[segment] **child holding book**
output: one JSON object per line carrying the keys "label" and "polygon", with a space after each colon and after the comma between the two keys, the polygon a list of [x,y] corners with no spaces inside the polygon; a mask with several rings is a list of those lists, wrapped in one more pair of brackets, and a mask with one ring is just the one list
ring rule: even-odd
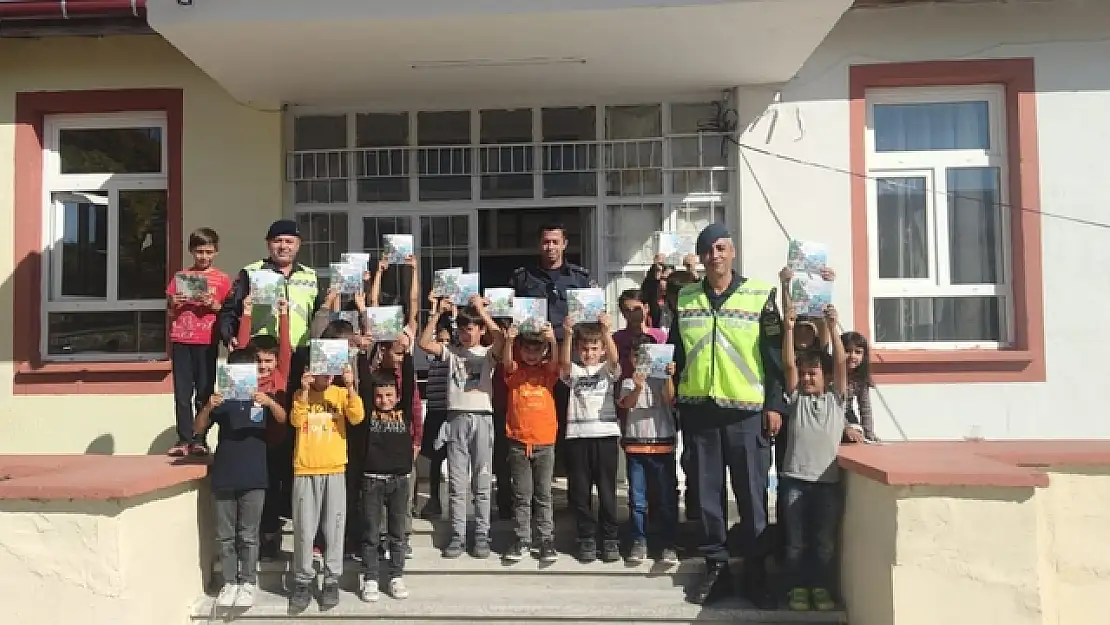
{"label": "child holding book", "polygon": [[[518,563],[530,549],[533,534],[532,521],[536,523],[535,532],[539,537],[537,556],[542,563],[556,562],[552,497],[551,491],[555,456],[555,444],[558,426],[553,389],[559,378],[558,346],[551,324],[545,324],[542,334],[519,334],[517,326],[510,326],[501,359],[508,395],[506,423],[507,451],[516,524],[516,539],[502,556],[506,563]],[[533,520],[533,509],[537,514]]]}
{"label": "child holding book", "polygon": [[[253,605],[259,554],[259,529],[268,485],[266,429],[270,422],[285,423],[286,412],[280,403],[260,388],[254,394],[253,401],[225,401],[221,393],[215,392],[198,414],[194,424],[195,432],[204,433],[212,423],[218,425],[218,445],[209,472],[210,484],[215,502],[216,538],[224,584],[216,597],[216,606],[224,608],[236,607],[248,608]],[[227,364],[254,364],[254,355],[249,348],[230,353]]]}
{"label": "child holding book", "polygon": [[[426,386],[425,384],[427,413],[422,433],[421,454],[427,458],[429,465],[429,498],[421,512],[421,516],[426,519],[437,519],[441,517],[443,508],[440,498],[442,475],[442,466],[446,458],[445,450],[434,445],[447,418],[447,397],[449,378],[449,371],[445,362],[438,359],[429,359]],[[446,348],[452,341],[453,335],[449,320],[441,319],[440,327],[436,331],[436,341]],[[433,296],[433,308],[435,303]]]}
{"label": "child holding book", "polygon": [[[168,452],[170,456],[177,457],[188,455],[202,456],[207,454],[206,431],[195,432],[193,415],[204,407],[214,390],[218,344],[213,332],[218,313],[231,287],[230,277],[212,266],[219,249],[219,235],[211,228],[200,228],[189,234],[188,249],[193,258],[192,266],[172,278],[166,289],[169,309],[172,374],[174,389],[177,441]],[[178,292],[179,283],[204,286],[203,292]]]}
{"label": "child holding book", "polygon": [[849,423],[856,427],[849,434],[849,439],[853,442],[880,441],[874,432],[874,423],[871,406],[870,391],[873,385],[870,373],[870,348],[867,339],[860,333],[853,331],[842,333],[841,340],[845,349],[848,378],[848,386],[846,416]]}

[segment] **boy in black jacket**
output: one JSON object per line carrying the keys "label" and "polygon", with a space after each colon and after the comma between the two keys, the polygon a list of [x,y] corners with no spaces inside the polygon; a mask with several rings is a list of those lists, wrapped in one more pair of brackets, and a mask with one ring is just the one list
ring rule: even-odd
{"label": "boy in black jacket", "polygon": [[410,480],[416,454],[412,434],[412,384],[403,384],[399,394],[395,377],[377,372],[370,377],[369,384],[373,399],[373,408],[366,416],[365,451],[362,468],[362,551],[363,569],[359,595],[363,601],[372,602],[379,599],[379,543],[381,539],[381,511],[384,503],[386,511],[386,531],[389,543],[389,593],[396,599],[408,598],[408,592],[402,578],[405,556],[404,537],[409,506]]}

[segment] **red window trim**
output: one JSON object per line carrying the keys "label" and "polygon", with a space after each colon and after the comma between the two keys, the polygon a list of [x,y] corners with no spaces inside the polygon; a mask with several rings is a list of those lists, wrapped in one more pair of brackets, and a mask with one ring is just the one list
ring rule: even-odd
{"label": "red window trim", "polygon": [[1042,382],[1046,380],[1043,305],[1043,280],[1035,73],[1035,61],[1030,58],[1003,59],[939,61],[862,65],[850,67],[850,153],[852,173],[851,196],[852,265],[854,322],[857,328],[871,328],[872,305],[869,292],[869,252],[867,228],[866,93],[868,89],[897,87],[1003,85],[1005,92],[1010,202],[1016,209],[1010,220],[1011,228],[1015,347],[998,350],[872,350],[872,370],[877,381],[896,384],[986,382]]}
{"label": "red window trim", "polygon": [[45,117],[52,115],[160,111],[165,113],[167,128],[167,228],[168,272],[166,280],[182,267],[182,147],[183,93],[179,88],[39,92],[16,93],[15,130],[14,258],[13,357],[15,368],[12,393],[20,395],[125,394],[159,394],[173,391],[169,358],[148,362],[100,362],[58,363],[44,362],[40,353],[42,299],[41,278],[43,267],[41,244],[43,233],[43,154]]}

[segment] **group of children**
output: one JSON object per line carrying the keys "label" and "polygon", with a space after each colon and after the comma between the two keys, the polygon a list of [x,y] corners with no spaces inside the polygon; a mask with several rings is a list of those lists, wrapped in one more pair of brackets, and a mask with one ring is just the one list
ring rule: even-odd
{"label": "group of children", "polygon": [[[278,301],[278,338],[251,335],[249,299],[227,363],[256,362],[259,384],[252,401],[226,401],[199,373],[177,397],[195,395],[201,407],[186,429],[179,399],[179,443],[170,453],[204,455],[207,430],[216,423],[220,434],[211,473],[223,585],[217,597],[218,607],[251,607],[255,588],[263,509],[282,505],[267,466],[290,425],[293,431],[292,517],[294,533],[292,612],[305,610],[315,593],[314,551],[322,557],[324,580],[318,599],[321,610],[336,606],[345,550],[362,558],[359,597],[370,602],[380,599],[380,560],[386,559],[387,592],[396,599],[408,597],[403,577],[414,498],[416,456],[427,455],[432,471],[427,516],[439,516],[439,466],[446,459],[450,536],[441,556],[489,558],[491,499],[498,428],[505,436],[515,538],[500,558],[510,565],[530,554],[545,564],[556,561],[552,493],[558,420],[556,384],[568,387],[562,457],[567,469],[569,506],[575,517],[578,561],[622,559],[616,512],[617,463],[622,448],[626,459],[631,523],[623,556],[632,565],[648,559],[648,492],[656,494],[650,514],[656,559],[665,566],[677,564],[678,491],[676,453],[681,419],[674,407],[676,381],[637,373],[632,356],[644,343],[665,343],[668,333],[652,321],[674,318],[678,291],[696,280],[692,265],[684,271],[652,270],[649,298],[636,288],[622,293],[618,301],[626,327],[615,332],[608,314],[591,324],[565,325],[561,345],[549,323],[539,333],[523,333],[508,320],[492,319],[481,296],[472,297],[466,307],[430,295],[431,317],[417,333],[418,260],[409,256],[411,293],[406,331],[396,342],[376,343],[335,311],[378,305],[384,258],[376,275],[364,276],[371,286],[368,298],[359,293],[347,304],[333,290],[312,324],[313,337],[348,339],[353,357],[342,376],[304,374],[293,397],[286,396],[291,356],[287,303]],[[830,306],[820,323],[797,319],[784,288],[784,365],[790,410],[781,439],[787,441],[778,458],[780,525],[785,526],[785,561],[791,609],[831,609],[831,563],[839,514],[835,455],[841,440],[871,439],[867,342],[857,333],[835,334],[837,315]],[[216,289],[205,301],[186,301],[169,290],[171,323],[209,327],[227,280],[211,280]],[[216,233],[202,228],[189,237],[195,271],[218,276],[211,263],[219,247]],[[426,423],[411,357],[414,343],[430,356]],[[687,487],[686,518],[696,518],[697,494]],[[467,509],[474,504],[474,539],[467,543]],[[504,391],[504,425],[496,419],[498,386]],[[174,367],[189,366],[174,346]]]}

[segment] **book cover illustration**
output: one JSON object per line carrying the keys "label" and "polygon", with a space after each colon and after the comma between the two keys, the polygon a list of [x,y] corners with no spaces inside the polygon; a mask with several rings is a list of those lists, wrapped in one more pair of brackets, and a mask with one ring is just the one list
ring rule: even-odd
{"label": "book cover illustration", "polygon": [[225,401],[252,401],[258,387],[257,365],[250,363],[244,364],[223,364],[218,367],[217,376],[217,387]]}
{"label": "book cover illustration", "polygon": [[669,377],[666,370],[668,366],[674,360],[674,345],[668,344],[641,344],[637,351],[635,363],[637,373],[645,374],[648,378],[658,378],[665,379]]}
{"label": "book cover illustration", "polygon": [[480,275],[477,273],[463,273],[459,275],[458,284],[458,288],[454,295],[454,303],[459,306],[464,306],[468,304],[472,296],[480,295]]}
{"label": "book cover illustration", "polygon": [[491,317],[495,317],[508,318],[513,316],[513,307],[512,303],[514,294],[514,290],[510,288],[488,288],[484,290],[484,297],[489,300],[487,310]]}
{"label": "book cover illustration", "polygon": [[402,306],[381,306],[366,308],[366,334],[376,341],[395,341],[404,333],[405,321]]}
{"label": "book cover illustration", "polygon": [[594,323],[598,322],[600,315],[606,312],[605,289],[597,288],[589,288],[585,289],[567,289],[568,307],[568,316],[574,325],[582,323]]}
{"label": "book cover illustration", "polygon": [[371,254],[359,252],[349,252],[341,254],[341,262],[344,264],[353,265],[359,268],[361,272],[369,271],[372,259],[371,258]]}
{"label": "book cover illustration", "polygon": [[793,272],[804,272],[814,274],[819,274],[828,266],[828,255],[827,246],[820,243],[797,240],[791,240],[788,247],[787,265]]}
{"label": "book cover illustration", "polygon": [[349,343],[346,339],[311,339],[310,347],[309,373],[316,375],[341,375],[345,367],[349,365],[350,348]]}
{"label": "book cover illustration", "polygon": [[414,254],[414,237],[410,234],[383,234],[384,254],[388,259],[389,263],[395,265],[403,264],[406,257]]}
{"label": "book cover illustration", "polygon": [[664,262],[669,265],[681,267],[686,255],[695,254],[697,233],[687,233],[662,231],[656,233],[656,253],[664,256]]}
{"label": "book cover illustration", "polygon": [[447,298],[453,298],[458,291],[459,287],[459,280],[463,272],[462,268],[449,268],[445,269],[436,270],[433,277],[433,292],[436,297]]}
{"label": "book cover illustration", "polygon": [[822,317],[826,306],[832,303],[832,282],[826,281],[819,276],[806,273],[796,273],[791,281],[790,288],[790,296],[798,316],[805,317]]}
{"label": "book cover illustration", "polygon": [[180,272],[175,275],[175,289],[178,294],[186,296],[190,300],[201,300],[209,291],[207,278],[202,274],[194,272]]}
{"label": "book cover illustration", "polygon": [[350,323],[353,329],[358,333],[360,326],[360,313],[356,310],[342,310],[340,311],[332,311],[329,315],[329,321],[342,320]]}
{"label": "book cover illustration", "polygon": [[363,271],[359,266],[350,264],[338,263],[330,263],[330,286],[335,289],[340,293],[347,294],[354,294],[360,292],[363,287],[362,277]]}
{"label": "book cover illustration", "polygon": [[250,272],[250,280],[252,304],[274,306],[280,298],[284,297],[286,278],[277,272],[264,270]]}
{"label": "book cover illustration", "polygon": [[543,298],[531,298],[516,297],[512,298],[513,320],[518,327],[520,333],[529,333],[540,334],[548,320],[547,315],[547,300]]}

